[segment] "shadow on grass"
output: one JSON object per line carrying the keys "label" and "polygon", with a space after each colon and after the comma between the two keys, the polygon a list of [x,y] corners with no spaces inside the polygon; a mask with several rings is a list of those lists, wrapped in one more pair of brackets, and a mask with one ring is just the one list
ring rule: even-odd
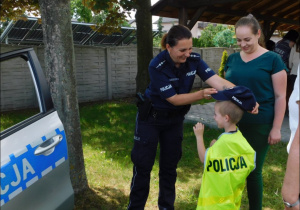
{"label": "shadow on grass", "polygon": [[[105,103],[103,104],[95,104],[81,107],[80,111],[80,115],[83,140],[83,144],[88,144],[94,149],[100,149],[106,152],[105,158],[117,161],[121,164],[131,164],[130,158],[124,162],[124,157],[129,156],[133,145],[133,138],[135,126],[136,108],[135,104],[121,103]],[[194,124],[186,123],[184,127],[183,154],[178,166],[178,177],[183,182],[189,182],[190,177],[198,177],[203,170],[203,165],[198,158],[196,142],[192,128]],[[210,141],[215,138],[216,140],[222,131],[220,131],[207,128],[204,134],[206,147],[208,146]],[[157,153],[159,154],[159,147]],[[157,160],[159,155],[157,155]]]}
{"label": "shadow on grass", "polygon": [[[185,123],[184,126],[184,137],[182,145],[182,148],[183,152],[182,157],[178,165],[177,174],[178,172],[178,178],[182,182],[189,182],[190,179],[199,179],[202,177],[203,169],[203,163],[199,160],[199,156],[198,156],[196,139],[194,135],[193,128],[194,124],[190,123]],[[204,142],[207,149],[212,139],[217,139],[222,132],[222,130],[218,130],[209,128],[205,128],[204,135]]]}
{"label": "shadow on grass", "polygon": [[130,104],[106,103],[104,104],[98,104],[81,107],[80,112],[80,117],[83,141],[83,144],[91,145],[90,146],[95,149],[102,148],[100,149],[106,152],[106,158],[112,158],[117,161],[122,160],[123,163],[123,157],[130,154],[131,148],[133,144],[133,139],[135,123],[135,117],[137,109],[135,105]]}
{"label": "shadow on grass", "polygon": [[91,189],[91,187],[81,194],[75,196],[75,206],[74,210],[116,210],[127,209],[125,208],[127,207],[123,205],[128,203],[128,196],[127,196],[120,190],[113,188],[106,187],[103,187],[99,188],[95,188]]}

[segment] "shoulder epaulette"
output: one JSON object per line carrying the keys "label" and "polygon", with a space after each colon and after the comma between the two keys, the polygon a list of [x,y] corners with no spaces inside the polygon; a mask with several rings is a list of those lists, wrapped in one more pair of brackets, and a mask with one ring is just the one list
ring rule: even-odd
{"label": "shoulder epaulette", "polygon": [[197,53],[191,53],[189,59],[194,60],[200,60],[201,58],[201,56]]}
{"label": "shoulder epaulette", "polygon": [[167,60],[164,60],[162,61],[154,68],[159,69],[164,65],[164,64],[166,61]]}
{"label": "shoulder epaulette", "polygon": [[165,66],[167,62],[166,63],[167,59],[165,57],[166,52],[164,51],[162,51],[162,52],[158,54],[155,58],[154,57],[150,63],[150,65],[153,69],[157,70],[160,70]]}

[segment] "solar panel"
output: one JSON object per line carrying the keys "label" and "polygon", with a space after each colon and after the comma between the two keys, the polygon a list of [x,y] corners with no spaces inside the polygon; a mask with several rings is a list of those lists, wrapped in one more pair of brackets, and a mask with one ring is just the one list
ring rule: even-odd
{"label": "solar panel", "polygon": [[[94,24],[86,23],[72,22],[73,40],[74,45],[87,45],[106,46],[111,45],[115,46],[122,45],[128,45],[132,43],[136,43],[136,28],[126,27],[121,27],[121,33],[114,33],[110,35],[106,35],[92,29],[91,26],[95,26]],[[15,21],[11,21],[11,22],[0,36],[0,42],[8,44],[29,45],[43,45],[43,38],[42,27],[37,18],[33,17],[28,17],[27,21],[21,20]],[[153,30],[153,37],[158,33]]]}

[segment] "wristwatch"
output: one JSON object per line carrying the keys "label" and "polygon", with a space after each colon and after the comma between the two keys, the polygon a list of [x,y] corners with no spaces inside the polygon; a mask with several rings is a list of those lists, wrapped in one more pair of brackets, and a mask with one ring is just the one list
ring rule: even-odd
{"label": "wristwatch", "polygon": [[291,204],[290,203],[283,200],[285,206],[289,208],[291,208],[299,204],[300,200],[300,197],[295,203]]}

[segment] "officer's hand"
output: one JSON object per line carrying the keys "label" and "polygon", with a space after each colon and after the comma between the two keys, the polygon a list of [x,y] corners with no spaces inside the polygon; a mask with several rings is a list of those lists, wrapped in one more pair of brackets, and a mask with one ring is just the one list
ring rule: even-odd
{"label": "officer's hand", "polygon": [[212,98],[211,95],[217,93],[217,90],[214,88],[205,88],[207,89],[203,89],[203,98],[207,99],[211,99]]}

